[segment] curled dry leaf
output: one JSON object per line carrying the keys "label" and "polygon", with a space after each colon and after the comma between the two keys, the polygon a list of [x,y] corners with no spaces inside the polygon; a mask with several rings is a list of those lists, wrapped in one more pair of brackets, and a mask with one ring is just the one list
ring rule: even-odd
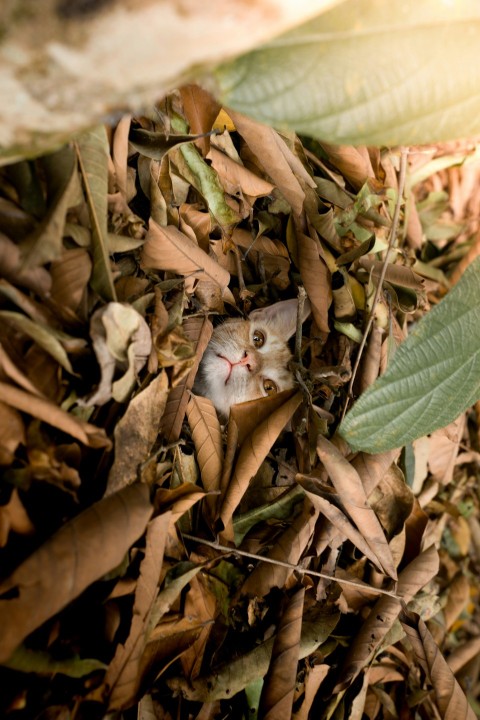
{"label": "curled dry leaf", "polygon": [[188,374],[174,387],[170,391],[161,425],[161,431],[166,438],[168,442],[175,442],[180,436],[182,425],[189,399],[189,394],[193,387],[195,378],[202,355],[209,342],[213,329],[212,324],[208,318],[187,318],[182,325],[186,336],[195,345],[195,361]]}
{"label": "curled dry leaf", "polygon": [[264,680],[261,697],[259,710],[261,717],[270,720],[291,717],[292,713],[297,674],[305,594],[305,588],[301,587],[293,596],[289,598],[284,609],[279,623],[277,635],[275,637],[270,665]]}
{"label": "curled dry leaf", "polygon": [[6,404],[30,415],[59,429],[77,439],[86,445],[93,447],[111,447],[111,442],[107,437],[104,430],[79,419],[63,410],[54,403],[41,397],[35,396],[6,383],[0,382],[0,400]]}
{"label": "curled dry leaf", "polygon": [[[395,285],[407,288],[411,288],[419,293],[425,291],[425,279],[408,267],[394,264],[388,264],[386,270],[385,279]],[[373,277],[378,279],[382,272],[384,264],[378,261],[375,261],[368,257],[363,257],[359,259],[359,265],[372,273]]]}
{"label": "curled dry leaf", "polygon": [[[360,478],[366,494],[369,496],[392,464],[398,458],[399,450],[393,450],[373,455],[366,453],[358,453],[354,458],[351,463],[357,472]],[[335,436],[334,440],[344,441],[339,436]]]}
{"label": "curled dry leaf", "polygon": [[[223,458],[222,439],[221,427],[213,404],[209,399],[192,394],[187,407],[186,412],[197,454],[197,458],[200,469],[202,484],[206,492],[214,495],[208,505],[211,516],[217,501],[216,495],[220,489]],[[206,498],[207,504],[210,498]]]}
{"label": "curled dry leaf", "polygon": [[78,162],[85,190],[92,232],[91,237],[93,256],[93,272],[91,282],[92,287],[104,301],[116,301],[116,296],[110,262],[108,247],[107,217],[108,201],[108,173],[109,147],[105,128],[101,126],[83,134],[77,139],[76,146]]}
{"label": "curled dry leaf", "polygon": [[370,505],[359,475],[349,462],[342,455],[335,446],[321,435],[317,439],[317,455],[326,468],[346,511],[363,535],[371,550],[377,558],[378,563],[389,576],[396,579],[397,575],[390,549],[382,527]]}
{"label": "curled dry leaf", "polygon": [[321,258],[320,258],[318,246],[314,239],[304,234],[299,232],[297,248],[300,273],[312,307],[312,314],[321,332],[329,333],[328,314],[328,310],[331,300],[331,284],[329,278],[330,272]]}
{"label": "curled dry leaf", "polygon": [[160,227],[154,220],[150,220],[146,241],[142,249],[142,267],[147,268],[153,268],[172,271],[180,275],[185,275],[213,281],[223,289],[227,288],[230,278],[229,273],[220,267],[218,263],[205,252],[189,237],[173,226]]}
{"label": "curled dry leaf", "polygon": [[119,644],[114,657],[109,666],[104,681],[105,686],[110,689],[108,706],[110,710],[119,710],[132,705],[139,690],[142,678],[139,672],[141,659],[145,646],[148,641],[147,629],[157,594],[166,540],[170,523],[170,513],[167,512],[153,519],[147,529],[144,557],[140,567],[140,573],[136,586],[130,631],[125,643]]}
{"label": "curled dry leaf", "polygon": [[158,435],[161,419],[166,405],[168,393],[168,382],[165,372],[161,372],[149,385],[131,400],[124,415],[115,427],[114,434],[115,459],[108,476],[107,489],[107,494],[114,492],[134,482],[137,478],[138,469],[141,464],[147,461],[149,454]]}
{"label": "curled dry leaf", "polygon": [[187,227],[192,231],[201,249],[208,253],[210,242],[210,235],[212,231],[212,219],[209,213],[201,209],[201,204],[184,204],[179,208],[180,224],[180,230],[188,235]]}
{"label": "curled dry leaf", "polygon": [[[350,540],[357,548],[362,553],[382,572],[382,567],[375,554],[371,549],[361,532],[355,527],[344,513],[321,492],[313,478],[303,477],[299,477],[298,481],[304,490],[309,499],[318,512],[323,514],[330,522],[328,536],[328,541],[331,547],[335,538],[335,545],[339,544],[346,539]],[[334,534],[334,527],[338,532]],[[341,538],[334,537],[339,534]]]}
{"label": "curled dry leaf", "polygon": [[217,172],[226,190],[229,194],[234,195],[240,191],[245,195],[255,198],[269,195],[273,191],[274,185],[264,180],[216,148],[212,147],[207,157],[212,161],[212,166]]}
{"label": "curled dry leaf", "polygon": [[[88,400],[85,404],[92,405],[102,405],[109,401],[112,397],[119,402],[125,401],[129,396],[135,385],[139,371],[144,367],[151,350],[151,334],[147,324],[140,314],[131,305],[112,302],[93,313],[90,324],[90,332],[94,349],[101,371],[101,380],[97,391]],[[113,381],[114,375],[117,370],[123,371],[123,375],[117,380]]]}
{"label": "curled dry leaf", "polygon": [[403,610],[400,615],[402,626],[412,646],[417,659],[433,687],[436,697],[439,714],[445,720],[473,720],[477,717],[441,652],[434,640],[424,621],[415,613]]}
{"label": "curled dry leaf", "polygon": [[350,183],[354,188],[358,190],[366,183],[368,179],[374,179],[375,175],[370,158],[367,153],[362,153],[361,148],[356,148],[352,146],[340,145],[332,145],[322,142],[322,146],[331,162]]}
{"label": "curled dry leaf", "polygon": [[192,579],[185,597],[185,615],[203,627],[198,637],[192,645],[182,654],[181,661],[184,675],[192,679],[196,678],[200,673],[207,643],[214,626],[214,621],[218,614],[218,601],[202,574],[197,574]]}
{"label": "curled dry leaf", "polygon": [[115,184],[125,204],[125,208],[129,212],[127,202],[133,198],[127,196],[127,189],[128,185],[127,174],[128,148],[128,137],[131,124],[131,116],[125,114],[120,120],[115,130],[113,139],[112,158],[115,174]]}
{"label": "curled dry leaf", "polygon": [[[126,551],[143,533],[152,511],[147,486],[134,485],[94,504],[63,526],[31,555],[5,580],[0,585],[0,625],[0,661],[6,660],[24,638],[58,612],[92,583],[120,564]],[[50,592],[53,586],[56,593]]]}
{"label": "curled dry leaf", "polygon": [[238,132],[244,139],[263,167],[268,177],[273,181],[292,208],[297,217],[302,214],[305,194],[299,181],[290,167],[289,161],[293,155],[283,140],[273,128],[260,124],[237,112],[229,111],[229,115],[233,121]]}
{"label": "curled dry leaf", "polygon": [[225,533],[229,539],[233,539],[233,529],[231,525],[232,516],[246,490],[251,479],[258,470],[278,436],[302,401],[302,395],[298,392],[269,416],[247,437],[242,445],[238,458],[221,507],[219,518],[225,529]]}
{"label": "curled dry leaf", "polygon": [[[341,679],[336,688],[339,691],[349,686],[358,675],[369,664],[400,612],[402,607],[399,601],[389,597],[383,596],[375,604],[366,620],[353,640],[348,651],[341,674]],[[396,593],[405,603],[409,602],[421,588],[425,586],[438,573],[439,561],[438,554],[434,546],[430,546],[408,564],[399,575]]]}

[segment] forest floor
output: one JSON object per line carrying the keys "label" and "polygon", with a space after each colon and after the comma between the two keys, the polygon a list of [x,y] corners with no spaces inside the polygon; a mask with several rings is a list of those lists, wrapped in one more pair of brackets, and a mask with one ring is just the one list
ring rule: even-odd
{"label": "forest floor", "polygon": [[[351,718],[473,718],[480,713],[480,623],[479,408],[470,409],[450,425],[401,448],[373,455],[351,452],[336,430],[343,413],[379,374],[413,325],[446,295],[475,254],[480,230],[480,159],[475,141],[408,149],[405,203],[397,197],[401,152],[325,145],[273,130],[220,107],[200,88],[186,87],[162,100],[149,118],[123,118],[115,128],[97,128],[50,155],[0,168],[0,715],[21,720],[127,718]],[[297,337],[297,355],[303,367],[299,388],[234,407],[226,424],[209,401],[192,392],[199,363],[216,323],[297,295],[304,286],[313,310]],[[355,364],[389,238],[393,215],[400,202],[400,221],[368,343],[357,371]]]}

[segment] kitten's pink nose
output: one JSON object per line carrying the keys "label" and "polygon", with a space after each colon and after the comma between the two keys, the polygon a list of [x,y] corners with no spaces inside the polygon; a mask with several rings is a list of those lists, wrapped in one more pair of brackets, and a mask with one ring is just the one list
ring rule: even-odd
{"label": "kitten's pink nose", "polygon": [[249,371],[253,371],[255,368],[255,361],[254,357],[246,352],[245,353],[244,357],[240,361],[236,363],[237,365],[246,366]]}

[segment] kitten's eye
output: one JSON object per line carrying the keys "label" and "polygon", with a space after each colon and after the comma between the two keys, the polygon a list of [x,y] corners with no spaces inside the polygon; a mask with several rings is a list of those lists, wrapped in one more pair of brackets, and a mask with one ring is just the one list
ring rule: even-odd
{"label": "kitten's eye", "polygon": [[264,389],[268,396],[269,395],[273,395],[277,393],[278,392],[278,388],[276,384],[273,380],[267,378],[263,380],[263,385]]}
{"label": "kitten's eye", "polygon": [[256,349],[260,348],[264,345],[265,341],[265,335],[262,331],[256,330],[255,330],[253,334],[253,344]]}

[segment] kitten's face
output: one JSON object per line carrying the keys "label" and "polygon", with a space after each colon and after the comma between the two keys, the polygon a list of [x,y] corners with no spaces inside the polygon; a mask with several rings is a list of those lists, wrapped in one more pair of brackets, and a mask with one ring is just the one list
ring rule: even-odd
{"label": "kitten's face", "polygon": [[230,408],[234,404],[256,399],[292,388],[294,384],[294,379],[287,366],[292,356],[286,342],[295,330],[297,302],[289,300],[277,303],[263,310],[254,311],[247,320],[230,320],[216,328],[202,359],[194,390],[200,394],[210,398],[216,408],[223,416],[228,417]]}

